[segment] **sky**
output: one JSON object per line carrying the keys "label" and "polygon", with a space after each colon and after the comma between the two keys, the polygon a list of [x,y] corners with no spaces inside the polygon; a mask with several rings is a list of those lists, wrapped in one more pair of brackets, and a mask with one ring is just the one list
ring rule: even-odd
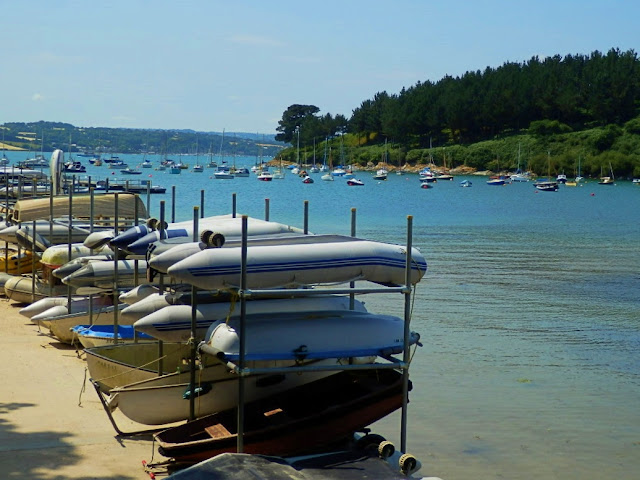
{"label": "sky", "polygon": [[351,116],[353,110],[380,92],[395,94],[419,82],[438,81],[446,75],[458,76],[470,71],[497,68],[507,62],[525,62],[535,56],[589,54],[596,50],[605,53],[613,47],[624,51],[640,49],[640,2],[636,0],[318,0],[224,0],[19,0],[0,0],[0,122],[60,121],[82,127],[110,127],[248,132],[274,134],[284,111],[292,104],[316,105],[322,114]]}

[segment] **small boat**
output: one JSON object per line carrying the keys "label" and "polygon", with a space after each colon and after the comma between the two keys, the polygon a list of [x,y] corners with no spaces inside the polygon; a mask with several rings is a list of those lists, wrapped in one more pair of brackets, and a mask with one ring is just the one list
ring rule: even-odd
{"label": "small boat", "polygon": [[334,177],[330,173],[326,173],[321,176],[321,180],[326,181],[334,181]]}
{"label": "small boat", "polygon": [[364,186],[364,182],[358,179],[354,178],[349,178],[346,183],[350,186]]}
{"label": "small boat", "polygon": [[102,161],[100,157],[97,157],[89,159],[89,163],[95,166],[102,166]]}
{"label": "small boat", "polygon": [[423,182],[425,181],[421,182],[421,188],[424,189],[429,189],[433,188],[432,182]]}
{"label": "small boat", "polygon": [[502,175],[498,175],[496,176],[492,176],[487,182],[488,185],[497,186],[501,186],[511,182],[511,177],[509,176]]}
{"label": "small boat", "polygon": [[[404,320],[398,317],[351,310],[333,311],[318,310],[320,311],[281,312],[246,315],[245,326],[244,358],[248,361],[297,360],[366,357],[401,354],[404,349]],[[224,362],[237,362],[240,357],[240,317],[235,316],[227,320],[222,319],[212,323],[199,347],[200,351],[214,356]],[[410,332],[409,345],[416,345],[421,337],[417,332]]]}
{"label": "small boat", "polygon": [[263,170],[257,177],[258,180],[263,181],[271,181],[273,180],[273,176],[269,171],[265,171]]}
{"label": "small boat", "polygon": [[5,272],[12,275],[18,275],[31,272],[33,268],[39,269],[41,265],[39,258],[37,256],[34,263],[33,255],[30,250],[18,249],[9,245],[5,248],[0,249],[0,272]]}
{"label": "small boat", "polygon": [[123,169],[128,168],[128,164],[123,161],[118,159],[119,160],[113,160],[109,163],[108,168],[113,169]]}
{"label": "small boat", "polygon": [[386,169],[382,168],[380,169],[378,169],[373,178],[376,180],[380,180],[382,181],[387,180],[388,176],[388,172]]}
{"label": "small boat", "polygon": [[337,167],[331,171],[331,175],[341,177],[347,174],[346,170],[343,167],[339,166]]}
{"label": "small boat", "polygon": [[[62,282],[73,287],[93,287],[109,289],[113,288],[115,271],[116,266],[114,261],[97,261],[88,263],[62,279]],[[141,260],[118,260],[117,264],[118,276],[118,287],[123,288],[127,287],[132,288],[136,285],[135,281],[136,273],[136,262],[137,264],[137,274],[140,281],[146,278],[147,261]]]}
{"label": "small boat", "polygon": [[219,166],[215,172],[213,174],[214,178],[217,179],[233,179],[234,177],[230,170],[227,166]]}
{"label": "small boat", "polygon": [[429,182],[427,183],[437,182],[437,178],[436,180],[435,175],[429,167],[424,167],[419,173],[419,180],[422,182]]}
{"label": "small boat", "polygon": [[115,340],[116,336],[113,324],[105,325],[92,325],[76,325],[70,329],[84,348],[90,348],[121,343],[144,342],[154,342],[157,340],[146,334],[135,331],[133,327],[129,325],[118,325],[117,334],[117,343]]}
{"label": "small boat", "polygon": [[558,183],[554,181],[539,181],[541,182],[536,182],[534,185],[537,190],[542,191],[558,191]]}
{"label": "small boat", "polygon": [[242,167],[238,167],[240,168],[233,168],[231,172],[235,177],[248,177],[252,174],[251,173],[248,168]]}
{"label": "small boat", "polygon": [[193,172],[197,173],[201,173],[204,172],[204,166],[199,164],[196,164],[193,168]]}
{"label": "small boat", "polygon": [[142,172],[140,170],[136,170],[129,167],[125,168],[127,169],[123,169],[119,171],[123,174],[130,175],[140,175]]}
{"label": "small boat", "polygon": [[[165,342],[187,342],[191,336],[192,305],[168,305],[144,316],[134,323],[135,329]],[[350,307],[349,297],[339,296],[309,296],[311,297],[252,300],[246,302],[247,315],[265,314],[278,312],[280,313],[326,311],[348,311]],[[202,339],[213,324],[237,314],[235,302],[217,302],[205,304],[198,304],[196,308],[196,339]],[[356,300],[353,307],[353,311],[366,312],[364,305]],[[129,318],[128,311],[138,310],[138,307],[128,308],[123,313],[123,319]]]}
{"label": "small boat", "polygon": [[436,180],[451,181],[452,181],[454,177],[451,175],[446,173],[442,173],[435,176]]}
{"label": "small boat", "polygon": [[512,182],[528,182],[531,178],[531,176],[529,172],[519,172],[512,174],[510,177]]}
{"label": "small boat", "polygon": [[472,186],[472,182],[469,180],[464,180],[460,182],[460,186],[463,187],[470,187]]}
{"label": "small boat", "polygon": [[564,184],[567,182],[567,178],[566,174],[558,174],[556,180],[556,182],[560,184]]}
{"label": "small boat", "polygon": [[182,168],[176,164],[174,164],[169,167],[169,173],[172,174],[181,174]]}
{"label": "small boat", "polygon": [[145,160],[139,165],[143,168],[152,168],[153,166],[152,162],[148,160]]}
{"label": "small boat", "polygon": [[[312,452],[353,434],[402,407],[402,376],[398,371],[385,369],[375,371],[341,372],[245,405],[244,430],[244,453],[281,456],[290,456]],[[168,429],[154,435],[161,455],[173,458],[178,462],[196,463],[224,452],[235,452],[237,444],[237,414],[236,407]]]}
{"label": "small boat", "polygon": [[606,177],[601,177],[600,182],[599,180],[598,184],[603,185],[612,185],[614,184],[614,180],[612,177],[608,177],[608,176]]}
{"label": "small boat", "polygon": [[[349,242],[347,249],[344,242],[320,244],[249,246],[247,250],[247,269],[246,274],[247,288],[277,288],[292,285],[309,285],[321,283],[334,283],[365,280],[381,284],[404,285],[407,254],[405,246],[362,240]],[[206,290],[224,289],[240,284],[241,247],[205,249],[178,262],[168,268],[167,274],[177,279]],[[411,249],[411,284],[418,283],[427,270],[427,262],[418,249]]]}
{"label": "small boat", "polygon": [[72,161],[74,162],[69,162],[65,164],[64,163],[63,172],[68,173],[86,173],[86,168],[81,162],[77,161]]}
{"label": "small boat", "polygon": [[[125,249],[132,253],[145,254],[150,244],[161,240],[161,230],[153,230],[144,225],[137,225],[121,233],[111,241],[112,245]],[[200,231],[210,230],[228,237],[241,237],[242,221],[240,216],[233,217],[229,214],[200,218],[199,227]],[[284,234],[296,233],[301,234],[305,232],[301,229],[277,222],[266,221],[249,216],[248,221],[248,236]],[[193,237],[193,221],[188,221],[171,223],[162,232],[164,239],[184,243],[191,241]]]}
{"label": "small boat", "polygon": [[314,183],[314,180],[308,175],[303,178],[302,183],[309,184]]}

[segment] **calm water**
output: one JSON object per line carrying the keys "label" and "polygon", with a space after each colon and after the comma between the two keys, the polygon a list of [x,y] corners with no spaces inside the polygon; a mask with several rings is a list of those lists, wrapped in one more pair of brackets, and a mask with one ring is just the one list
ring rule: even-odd
{"label": "calm water", "polygon": [[[405,243],[407,215],[413,215],[413,241],[426,257],[430,267],[414,296],[412,328],[421,333],[424,345],[414,356],[411,373],[414,388],[410,397],[408,450],[423,462],[423,473],[448,479],[520,479],[543,478],[564,479],[637,478],[640,467],[640,187],[623,181],[611,187],[593,183],[538,194],[530,183],[499,187],[486,185],[484,177],[469,177],[475,184],[470,188],[459,188],[460,177],[427,190],[420,189],[416,175],[391,176],[387,182],[377,182],[363,171],[364,187],[347,187],[344,181],[322,182],[316,174],[316,183],[305,186],[297,176],[261,183],[255,177],[221,181],[211,178],[213,170],[207,168],[203,174],[184,170],[180,176],[149,169],[136,178],[149,178],[169,189],[166,195],[151,196],[151,215],[158,216],[159,200],[165,200],[168,220],[172,209],[171,186],[176,186],[176,220],[189,220],[205,189],[205,216],[230,212],[232,192],[237,194],[237,212],[263,218],[266,198],[270,199],[270,220],[303,226],[303,201],[309,201],[309,229],[315,233],[350,233],[351,207],[356,208],[358,236],[395,243]],[[402,315],[402,296],[380,295],[362,297],[370,311]],[[377,423],[373,429],[399,445],[399,414]],[[119,177],[104,166],[89,168],[94,177]],[[121,156],[133,166],[143,159],[138,156]],[[240,158],[237,165],[252,166],[254,158]],[[25,153],[12,153],[10,159],[25,159]]]}

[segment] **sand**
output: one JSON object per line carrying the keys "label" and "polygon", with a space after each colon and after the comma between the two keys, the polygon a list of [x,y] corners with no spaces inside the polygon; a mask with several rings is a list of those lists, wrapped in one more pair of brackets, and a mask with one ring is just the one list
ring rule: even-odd
{"label": "sand", "polygon": [[[53,479],[136,479],[149,478],[142,465],[143,460],[152,463],[153,443],[150,436],[119,438],[112,426],[92,385],[85,381],[85,362],[71,346],[62,344],[39,330],[30,320],[17,312],[23,306],[0,296],[0,364],[5,366],[0,387],[0,478],[18,478],[44,480]],[[129,421],[117,412],[115,418],[119,428],[124,432],[133,432],[145,427]],[[167,460],[156,452],[154,462]]]}

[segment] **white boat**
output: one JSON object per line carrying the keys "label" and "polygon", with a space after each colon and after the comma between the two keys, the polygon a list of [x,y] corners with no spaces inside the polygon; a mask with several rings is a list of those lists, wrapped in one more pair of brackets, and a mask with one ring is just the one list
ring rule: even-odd
{"label": "white boat", "polygon": [[128,325],[119,325],[117,331],[117,342],[116,339],[115,328],[113,324],[109,325],[76,325],[70,330],[83,348],[93,348],[108,345],[113,345],[123,343],[133,343],[137,342],[156,343],[156,339],[145,334],[136,332],[132,326]]}
{"label": "white boat", "polygon": [[376,171],[373,178],[376,180],[383,180],[381,181],[387,180],[388,176],[388,170],[381,168]]}
{"label": "white boat", "polygon": [[263,181],[269,181],[273,180],[273,176],[271,172],[263,170],[257,177],[258,180]]}
{"label": "white boat", "polygon": [[[145,342],[140,344],[128,343],[89,348],[85,349],[85,357],[90,377],[93,381],[97,382],[104,393],[108,394],[111,388],[150,379],[156,379],[160,376],[177,372],[184,371],[185,362],[190,358],[191,346],[183,343],[173,344],[165,342],[160,350],[159,342]],[[203,366],[218,362],[209,356],[203,356],[201,362]],[[189,381],[189,373],[187,368],[186,376],[182,381]]]}
{"label": "white boat", "polygon": [[[108,289],[114,288],[116,266],[116,262],[112,261],[96,261],[87,264],[62,279],[62,282],[73,287],[94,287]],[[118,280],[117,284],[118,288],[131,287],[136,286],[135,281],[135,276],[137,272],[140,283],[146,283],[146,276],[147,262],[142,260],[117,260],[117,266]]]}
{"label": "white boat", "polygon": [[[135,329],[163,341],[170,342],[186,342],[191,338],[192,305],[172,305],[161,309],[138,320],[134,324]],[[310,296],[308,297],[272,299],[264,300],[252,300],[246,302],[246,311],[248,315],[275,313],[321,311],[345,311],[350,309],[350,298],[342,296]],[[196,335],[198,339],[202,339],[211,325],[216,322],[239,315],[239,306],[237,302],[222,302],[196,305]],[[366,312],[365,305],[356,300],[354,304],[354,311]]]}
{"label": "white boat", "polygon": [[18,313],[37,322],[39,315],[44,314],[48,316],[53,316],[50,314],[45,314],[53,308],[62,307],[63,310],[57,309],[56,312],[73,313],[83,311],[87,311],[91,302],[96,307],[111,305],[112,299],[106,296],[95,296],[92,300],[87,296],[79,296],[75,295],[71,297],[70,305],[68,296],[61,296],[47,297],[22,308]]}
{"label": "white boat", "polygon": [[151,168],[153,167],[153,163],[147,159],[146,159],[139,165],[143,168]]}
{"label": "white boat", "polygon": [[[178,370],[177,372],[110,389],[109,409],[117,409],[128,418],[138,423],[149,425],[161,425],[189,419],[190,415],[190,371]],[[228,372],[226,365],[217,362],[198,370],[196,374],[197,389],[194,403],[195,417],[199,417],[235,406],[238,400],[238,376]],[[335,371],[314,371],[302,373],[287,373],[272,375],[252,375],[245,377],[245,401],[250,402],[335,374]],[[291,361],[271,362],[246,362],[249,368],[297,366],[299,364]],[[348,360],[331,359],[318,362],[324,365],[346,364]]]}
{"label": "white boat", "polygon": [[138,301],[131,305],[126,306],[120,314],[124,324],[133,324],[138,320],[152,313],[172,304],[172,293],[158,293],[156,294],[152,294]]}
{"label": "white boat", "polygon": [[132,305],[137,302],[153,294],[159,293],[159,289],[157,286],[148,284],[142,284],[128,291],[121,293],[118,298],[119,302],[124,303],[128,305]]}
{"label": "white boat", "polygon": [[[84,311],[50,317],[47,319],[40,318],[38,321],[42,327],[49,329],[51,334],[57,338],[61,342],[70,344],[77,343],[77,336],[71,329],[77,325],[113,325],[114,321],[114,306],[96,307],[92,312]],[[126,304],[118,304],[118,312],[125,308]],[[119,318],[119,323],[126,326],[126,320]]]}
{"label": "white boat", "polygon": [[[163,240],[152,243],[147,252],[148,266],[161,273],[167,273],[168,268],[179,261],[208,248],[204,242],[194,242],[178,243],[174,240]],[[293,232],[262,236],[248,236],[247,244],[252,246],[318,244],[324,243],[351,242],[359,240],[355,237],[340,235],[325,235],[301,234]],[[242,243],[241,238],[235,237],[225,241],[223,248],[240,247]]]}
{"label": "white boat", "polygon": [[334,181],[333,175],[329,174],[331,173],[326,173],[321,176],[321,180],[326,181]]}
{"label": "white boat", "polygon": [[[366,280],[377,283],[401,285],[405,284],[405,267],[407,259],[406,247],[378,242],[360,240],[349,243],[348,249],[341,243],[294,245],[256,246],[247,248],[247,288],[270,288],[299,285]],[[209,249],[194,254],[170,267],[167,273],[177,279],[206,290],[222,289],[240,286],[241,247]],[[412,254],[410,282],[415,285],[426,272],[427,264],[420,251],[413,247]]]}
{"label": "white boat", "polygon": [[[382,356],[402,353],[404,349],[404,320],[399,317],[347,310],[338,312],[326,311],[247,315],[245,322],[244,358],[248,361],[297,360]],[[239,361],[240,337],[239,331],[240,319],[236,317],[224,322],[216,322],[210,327],[205,339],[198,347],[200,351],[214,356],[223,361]],[[418,343],[421,336],[415,332],[410,332],[410,345]]]}
{"label": "white boat", "polygon": [[36,276],[35,278],[31,275],[17,275],[9,276],[5,279],[4,286],[4,293],[8,300],[12,300],[18,303],[22,303],[29,304],[51,296],[61,296],[69,292],[67,285],[52,285]]}
{"label": "white boat", "polygon": [[217,179],[233,179],[234,177],[230,170],[227,166],[219,166],[215,172],[213,174],[214,178]]}
{"label": "white boat", "polygon": [[[170,226],[164,231],[153,231],[135,241],[121,246],[129,252],[142,255],[146,253],[151,244],[164,238],[169,240],[173,239],[177,242],[190,242],[193,238],[193,222],[186,222],[180,227],[174,228]],[[241,237],[242,231],[242,219],[239,215],[235,217],[228,215],[209,219],[201,219],[198,225],[200,232],[207,231],[216,233],[215,237],[209,237],[209,241],[220,239],[223,243],[227,237]],[[255,236],[273,235],[285,233],[305,233],[302,229],[275,222],[266,221],[249,217],[247,221],[248,236]],[[118,239],[116,237],[112,244]]]}
{"label": "white boat", "polygon": [[364,182],[358,179],[354,178],[349,178],[346,183],[350,186],[364,186]]}
{"label": "white boat", "polygon": [[531,176],[529,172],[517,172],[519,173],[515,173],[510,176],[512,182],[527,182],[530,180]]}

